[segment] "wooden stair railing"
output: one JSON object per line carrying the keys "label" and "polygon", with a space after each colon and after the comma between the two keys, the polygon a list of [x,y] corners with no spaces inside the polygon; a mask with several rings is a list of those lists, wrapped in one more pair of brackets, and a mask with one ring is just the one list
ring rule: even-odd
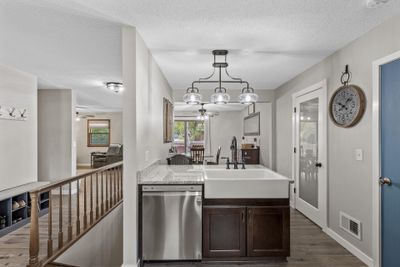
{"label": "wooden stair railing", "polygon": [[[123,201],[123,165],[121,161],[77,176],[61,180],[39,188],[30,192],[31,210],[30,238],[29,251],[29,260],[28,267],[39,267],[44,266],[52,262],[70,247]],[[46,219],[44,216],[39,219],[39,211],[37,207],[42,204],[39,195],[48,191],[49,201],[47,220],[47,228],[44,235],[40,235],[39,229],[43,230],[43,224],[39,224],[39,220]],[[57,234],[53,233],[53,226],[56,225]],[[56,246],[54,245],[57,238]],[[76,190],[76,194],[72,194]]]}

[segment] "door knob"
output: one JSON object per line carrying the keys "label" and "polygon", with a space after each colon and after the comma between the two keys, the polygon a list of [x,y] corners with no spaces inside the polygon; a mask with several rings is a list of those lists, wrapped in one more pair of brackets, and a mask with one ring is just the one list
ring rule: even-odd
{"label": "door knob", "polygon": [[390,186],[392,183],[391,179],[386,177],[380,177],[379,180],[379,184],[382,185],[386,185]]}
{"label": "door knob", "polygon": [[316,164],[315,162],[315,167],[317,167],[321,168],[322,167],[322,163],[321,162],[317,162]]}

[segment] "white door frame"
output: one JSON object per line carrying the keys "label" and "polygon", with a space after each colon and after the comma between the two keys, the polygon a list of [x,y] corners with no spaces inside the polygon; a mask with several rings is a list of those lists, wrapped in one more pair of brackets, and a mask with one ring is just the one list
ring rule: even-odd
{"label": "white door frame", "polygon": [[[323,100],[320,104],[319,112],[319,116],[325,118],[325,123],[322,128],[319,138],[321,142],[321,147],[319,148],[322,152],[319,161],[325,166],[319,170],[320,177],[325,177],[319,181],[323,182],[322,187],[323,192],[321,192],[323,196],[321,203],[319,203],[319,207],[323,212],[323,216],[320,221],[319,225],[321,226],[323,230],[327,229],[327,223],[328,211],[327,207],[328,199],[328,178],[327,141],[327,123],[328,119],[327,114],[327,80],[325,79],[298,92],[292,94],[292,110],[293,114],[292,119],[292,145],[293,149],[295,148],[297,143],[296,136],[296,128],[297,124],[296,119],[296,115],[293,111],[296,106],[296,98],[301,96],[312,92],[318,90],[322,90],[322,96]],[[292,177],[296,180],[297,155],[293,150],[292,155]],[[291,196],[293,196],[291,203],[292,206],[296,207],[295,195],[294,195],[293,186],[291,189]],[[296,186],[299,182],[295,181]],[[299,150],[297,148],[297,153]],[[299,193],[297,189],[297,194]]]}
{"label": "white door frame", "polygon": [[373,242],[373,258],[375,267],[380,267],[381,263],[381,201],[380,186],[378,182],[381,173],[380,150],[380,67],[395,60],[400,59],[400,50],[398,52],[391,54],[373,62],[373,80],[372,103],[372,180],[371,178],[372,186],[372,198],[373,234],[372,238]]}

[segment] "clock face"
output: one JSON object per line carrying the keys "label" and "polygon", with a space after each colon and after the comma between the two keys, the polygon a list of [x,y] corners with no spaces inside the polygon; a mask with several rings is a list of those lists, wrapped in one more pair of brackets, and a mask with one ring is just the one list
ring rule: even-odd
{"label": "clock face", "polygon": [[331,99],[330,106],[330,114],[332,119],[336,125],[343,127],[350,127],[355,125],[361,118],[364,112],[365,106],[365,97],[363,91],[358,86],[352,85],[346,85],[339,88],[334,94]]}

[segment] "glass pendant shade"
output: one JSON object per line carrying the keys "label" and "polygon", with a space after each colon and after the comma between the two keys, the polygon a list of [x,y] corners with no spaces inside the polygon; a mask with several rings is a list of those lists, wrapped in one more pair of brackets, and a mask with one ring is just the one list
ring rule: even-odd
{"label": "glass pendant shade", "polygon": [[188,87],[187,92],[183,97],[183,101],[187,104],[193,105],[197,105],[201,103],[202,99],[202,97],[199,93],[199,92],[198,88],[192,87],[194,88],[189,88]]}
{"label": "glass pendant shade", "polygon": [[254,103],[258,101],[258,95],[254,93],[254,89],[249,87],[250,88],[244,88],[239,96],[239,102],[243,104],[248,103]]}
{"label": "glass pendant shade", "polygon": [[229,94],[226,93],[226,89],[222,87],[218,87],[215,89],[215,93],[211,95],[211,100],[210,98],[211,103],[218,104],[226,104],[230,101],[230,97]]}

